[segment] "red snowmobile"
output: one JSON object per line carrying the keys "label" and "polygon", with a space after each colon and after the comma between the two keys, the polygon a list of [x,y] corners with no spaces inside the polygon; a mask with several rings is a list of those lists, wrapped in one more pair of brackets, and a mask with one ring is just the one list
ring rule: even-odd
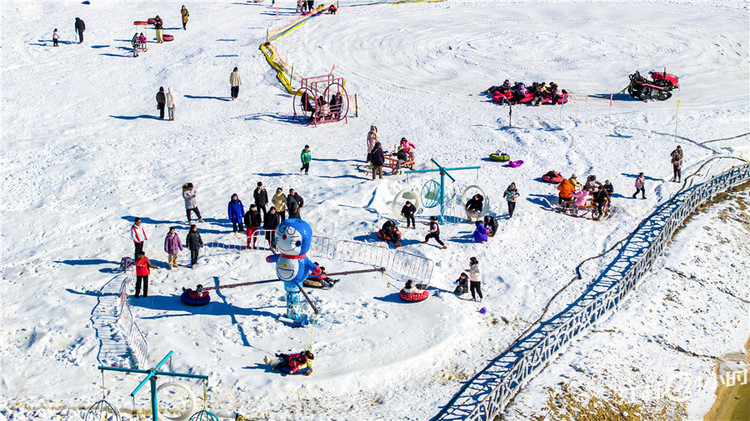
{"label": "red snowmobile", "polygon": [[643,76],[637,71],[629,76],[630,83],[627,89],[629,94],[633,97],[645,101],[652,99],[659,100],[668,100],[672,95],[671,90],[678,88],[678,78],[674,75],[664,72],[649,71],[650,80]]}

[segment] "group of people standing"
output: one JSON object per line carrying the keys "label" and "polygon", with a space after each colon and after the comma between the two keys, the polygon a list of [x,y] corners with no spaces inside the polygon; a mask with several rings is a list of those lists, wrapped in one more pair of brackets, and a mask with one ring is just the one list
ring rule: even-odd
{"label": "group of people standing", "polygon": [[372,181],[377,178],[382,179],[382,173],[386,160],[386,155],[391,155],[396,157],[396,165],[393,170],[393,174],[399,174],[402,166],[408,161],[414,162],[413,150],[416,148],[413,143],[402,137],[395,151],[388,153],[384,152],[382,145],[378,138],[378,131],[376,126],[372,125],[366,139],[367,145],[367,157],[366,162],[370,164],[372,172]]}

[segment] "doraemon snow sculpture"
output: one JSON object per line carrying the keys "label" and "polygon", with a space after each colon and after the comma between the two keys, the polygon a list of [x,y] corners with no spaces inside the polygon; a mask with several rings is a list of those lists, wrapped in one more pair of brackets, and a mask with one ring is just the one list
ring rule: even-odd
{"label": "doraemon snow sculpture", "polygon": [[312,230],[309,224],[301,219],[290,218],[281,222],[275,231],[276,245],[280,253],[269,256],[265,260],[270,263],[276,263],[276,273],[278,278],[284,282],[284,288],[287,293],[287,317],[293,325],[307,325],[307,316],[299,314],[300,292],[303,282],[309,275],[311,271],[317,266],[305,256],[310,249],[312,240]]}

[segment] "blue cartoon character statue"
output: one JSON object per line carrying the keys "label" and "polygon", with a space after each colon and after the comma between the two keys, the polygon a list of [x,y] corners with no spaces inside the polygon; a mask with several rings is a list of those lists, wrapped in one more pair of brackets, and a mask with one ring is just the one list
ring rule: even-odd
{"label": "blue cartoon character statue", "polygon": [[301,219],[290,218],[283,221],[276,229],[275,234],[277,248],[281,254],[274,254],[265,258],[268,263],[276,263],[276,273],[278,278],[284,282],[284,288],[287,293],[287,317],[293,325],[298,326],[307,324],[307,317],[299,313],[301,287],[303,282],[317,266],[305,256],[310,249],[312,240],[312,230],[309,224]]}

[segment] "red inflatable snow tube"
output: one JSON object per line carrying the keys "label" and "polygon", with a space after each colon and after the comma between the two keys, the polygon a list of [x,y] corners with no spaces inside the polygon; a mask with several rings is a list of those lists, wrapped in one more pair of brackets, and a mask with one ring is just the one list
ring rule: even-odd
{"label": "red inflatable snow tube", "polygon": [[663,72],[650,72],[650,75],[654,81],[658,81],[663,80],[670,83],[675,87],[679,86],[678,85],[678,79],[675,75]]}
{"label": "red inflatable snow tube", "polygon": [[427,299],[429,295],[429,291],[425,290],[420,293],[407,293],[402,289],[399,293],[399,297],[403,300],[407,302],[418,302]]}
{"label": "red inflatable snow tube", "polygon": [[181,295],[180,298],[182,302],[188,305],[195,306],[202,306],[208,304],[210,301],[210,296],[207,291],[204,291],[205,295],[204,294],[201,298],[201,294],[189,291],[185,290]]}
{"label": "red inflatable snow tube", "polygon": [[134,25],[138,26],[142,25],[146,25],[149,23],[146,21],[134,21]]}
{"label": "red inflatable snow tube", "polygon": [[155,18],[149,18],[147,21],[148,24],[154,25],[155,23]]}
{"label": "red inflatable snow tube", "polygon": [[163,41],[167,42],[175,40],[173,35],[164,34],[162,37]]}
{"label": "red inflatable snow tube", "polygon": [[552,173],[548,173],[542,176],[542,180],[549,183],[560,183],[564,180],[563,176],[557,173],[551,174]]}

